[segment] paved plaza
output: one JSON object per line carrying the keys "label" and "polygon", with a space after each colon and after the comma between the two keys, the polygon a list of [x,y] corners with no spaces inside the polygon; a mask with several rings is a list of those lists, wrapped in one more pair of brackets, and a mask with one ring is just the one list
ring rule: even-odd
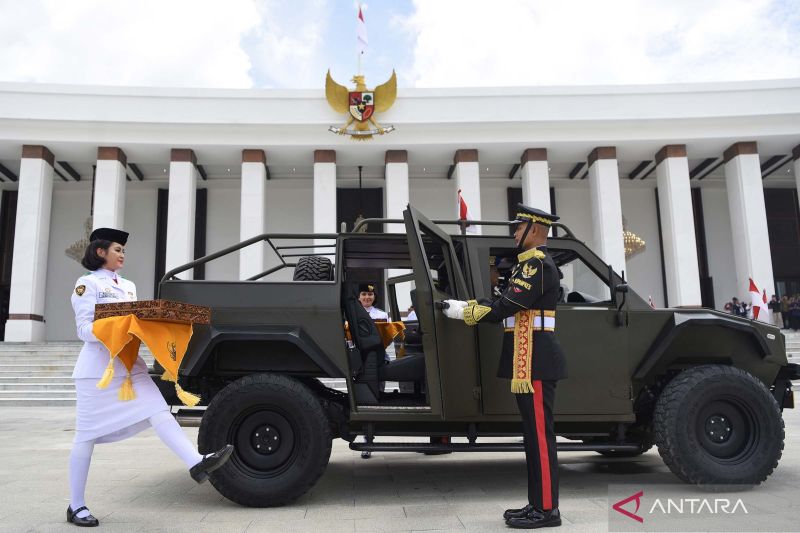
{"label": "paved plaza", "polygon": [[[210,484],[196,485],[169,450],[149,430],[125,442],[96,446],[86,499],[93,513],[100,519],[103,532],[155,531],[200,532],[344,532],[463,531],[481,532],[510,531],[500,518],[505,506],[524,504],[526,488],[524,456],[520,453],[483,453],[428,456],[414,453],[376,454],[364,461],[341,440],[335,440],[330,465],[316,487],[292,505],[273,509],[241,508],[220,496]],[[0,409],[0,444],[3,459],[0,476],[0,531],[77,531],[64,521],[68,498],[67,463],[71,443],[74,407],[8,407]],[[607,486],[628,483],[643,487],[677,482],[654,450],[635,460],[612,460],[593,453],[565,453],[560,456],[562,528],[560,532],[608,530]],[[800,530],[800,441],[800,411],[787,409],[784,414],[786,422],[786,448],[778,469],[761,488],[754,489],[785,499],[785,513],[772,517],[758,516],[758,520],[769,520],[773,531]],[[193,440],[198,429],[186,428]]]}

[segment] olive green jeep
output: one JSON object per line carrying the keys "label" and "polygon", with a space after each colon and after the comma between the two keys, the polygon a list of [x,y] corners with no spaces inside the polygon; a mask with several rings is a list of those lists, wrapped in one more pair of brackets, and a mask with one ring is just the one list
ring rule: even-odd
{"label": "olive green jeep", "polygon": [[[178,409],[179,422],[199,425],[199,449],[205,453],[232,442],[237,449],[229,462],[209,477],[222,495],[243,505],[262,507],[285,504],[306,492],[326,470],[334,437],[346,440],[354,451],[430,453],[522,451],[520,418],[508,381],[496,377],[504,331],[503,324],[468,325],[444,317],[441,300],[490,297],[517,253],[511,236],[450,235],[438,227],[459,222],[431,222],[410,205],[401,220],[370,219],[350,233],[301,235],[263,234],[168,272],[160,282],[159,297],[212,307],[211,325],[196,327],[179,375],[184,388],[201,394],[206,409]],[[565,226],[556,223],[547,247],[563,277],[555,331],[567,357],[569,378],[559,382],[554,413],[559,452],[591,451],[612,457],[635,457],[656,446],[666,465],[684,482],[700,485],[758,484],[766,479],[778,464],[784,444],[782,409],[794,407],[791,380],[800,379],[800,368],[787,362],[784,338],[777,327],[701,308],[654,309]],[[270,268],[243,281],[181,280],[179,274],[249,246],[264,247]],[[374,323],[358,301],[359,281],[377,283],[380,302],[395,323],[411,303],[419,320],[404,321],[405,331],[391,342],[385,333],[393,325]],[[405,233],[362,233],[364,225],[405,224]],[[180,405],[164,386],[170,405]],[[471,222],[488,226],[503,222]]]}

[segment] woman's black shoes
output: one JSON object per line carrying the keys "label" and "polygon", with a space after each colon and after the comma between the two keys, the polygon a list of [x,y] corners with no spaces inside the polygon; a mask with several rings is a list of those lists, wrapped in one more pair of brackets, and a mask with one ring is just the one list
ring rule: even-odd
{"label": "woman's black shoes", "polygon": [[534,509],[532,505],[528,503],[525,507],[517,509],[509,509],[504,512],[503,518],[507,520],[511,518],[520,518],[525,517]]}
{"label": "woman's black shoes", "polygon": [[234,446],[228,443],[226,446],[217,451],[212,454],[207,456],[197,464],[190,468],[190,476],[198,483],[202,483],[206,481],[210,473],[221,467],[228,461],[234,450]]}
{"label": "woman's black shoes", "polygon": [[82,518],[75,515],[84,510],[88,511],[88,508],[85,506],[80,507],[74,511],[68,505],[67,514],[67,521],[81,527],[95,527],[99,525],[99,520],[90,514]]}

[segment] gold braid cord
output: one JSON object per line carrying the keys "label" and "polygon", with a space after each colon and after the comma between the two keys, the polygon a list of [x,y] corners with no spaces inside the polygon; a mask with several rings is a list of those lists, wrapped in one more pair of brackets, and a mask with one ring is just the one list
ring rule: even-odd
{"label": "gold braid cord", "polygon": [[474,326],[485,316],[492,310],[491,307],[477,304],[476,302],[467,306],[464,310],[464,322],[470,326]]}
{"label": "gold braid cord", "polygon": [[532,380],[532,360],[534,352],[534,336],[533,317],[535,311],[529,310],[519,311],[515,316],[514,335],[513,371],[512,376],[511,389],[512,393],[520,394],[525,393],[533,393]]}
{"label": "gold braid cord", "polygon": [[545,253],[540,250],[536,248],[532,248],[523,252],[518,255],[518,262],[522,263],[532,258],[535,258],[540,260],[545,257]]}

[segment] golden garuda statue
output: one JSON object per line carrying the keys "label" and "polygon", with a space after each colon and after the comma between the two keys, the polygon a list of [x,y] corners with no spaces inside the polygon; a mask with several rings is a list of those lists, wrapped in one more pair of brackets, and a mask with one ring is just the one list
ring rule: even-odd
{"label": "golden garuda statue", "polygon": [[329,131],[342,135],[348,135],[357,140],[369,140],[376,134],[382,135],[395,130],[394,126],[381,127],[375,120],[374,114],[384,112],[392,106],[396,99],[397,87],[396,75],[394,71],[388,81],[370,90],[366,87],[363,75],[356,75],[350,80],[356,84],[354,91],[334,81],[329,70],[326,77],[326,98],[331,107],[338,113],[349,113],[348,121],[341,127],[330,126]]}

